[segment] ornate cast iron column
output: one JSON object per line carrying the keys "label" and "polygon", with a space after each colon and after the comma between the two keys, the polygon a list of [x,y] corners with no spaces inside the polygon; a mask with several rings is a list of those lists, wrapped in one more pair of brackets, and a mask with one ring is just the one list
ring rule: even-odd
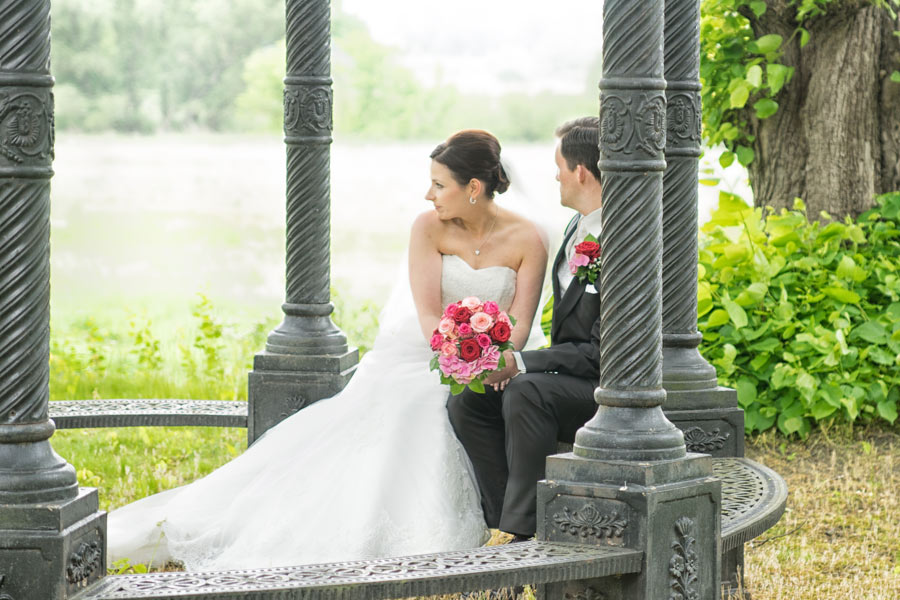
{"label": "ornate cast iron column", "polygon": [[49,277],[50,191],[54,139],[52,79],[50,75],[50,0],[1,0],[0,5],[0,207],[0,574],[3,580],[0,597],[19,600],[67,598],[103,574],[105,566],[105,513],[99,513],[96,489],[79,489],[74,468],[52,450],[49,440],[56,428],[48,416],[49,388]]}
{"label": "ornate cast iron column", "polygon": [[265,431],[299,409],[340,391],[352,375],[358,361],[358,351],[349,347],[345,336],[329,318],[334,308],[330,301],[330,150],[332,126],[332,81],[330,77],[330,0],[286,0],[287,65],[284,96],[284,127],[287,150],[286,231],[286,298],[283,306],[284,320],[269,336],[265,351],[257,355],[249,379],[250,409],[248,435],[251,443]]}
{"label": "ornate cast iron column", "polygon": [[666,104],[663,56],[664,0],[605,0],[603,20],[603,78],[600,83],[601,157],[599,165],[603,179],[603,208],[601,293],[600,380],[594,396],[599,406],[596,415],[577,432],[573,453],[548,457],[546,479],[538,488],[538,539],[622,546],[643,550],[644,556],[641,574],[599,581],[584,580],[544,588],[545,597],[588,597],[592,590],[602,590],[610,597],[631,600],[672,597],[718,598],[719,580],[719,509],[722,494],[708,455],[687,454],[681,431],[668,421],[661,407],[667,396],[662,383],[662,200],[666,122]]}
{"label": "ornate cast iron column", "polygon": [[698,166],[701,149],[700,125],[701,113],[699,70],[700,56],[699,20],[700,0],[666,0],[665,17],[665,74],[667,82],[667,136],[663,199],[663,384],[667,392],[666,415],[683,430],[689,451],[710,453],[716,456],[743,456],[743,411],[737,407],[737,398],[734,390],[718,387],[715,368],[700,355],[698,348],[703,336],[697,331],[697,274]]}

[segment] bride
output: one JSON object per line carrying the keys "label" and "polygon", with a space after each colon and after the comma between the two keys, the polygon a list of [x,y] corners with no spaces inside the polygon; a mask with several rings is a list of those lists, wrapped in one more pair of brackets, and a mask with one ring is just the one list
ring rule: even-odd
{"label": "bride", "polygon": [[159,564],[175,559],[192,571],[268,567],[417,554],[475,547],[484,543],[487,532],[470,464],[449,423],[445,407],[448,389],[427,366],[432,354],[428,342],[446,305],[470,295],[496,302],[518,320],[510,339],[518,350],[525,344],[539,300],[547,258],[546,243],[533,222],[494,203],[494,193],[504,193],[510,182],[500,162],[500,144],[490,133],[468,129],[454,134],[431,153],[431,185],[425,197],[434,207],[417,218],[412,227],[409,248],[409,284],[397,285],[384,311],[373,349],[365,355],[348,385],[337,396],[314,403],[270,430],[243,454],[206,477],[185,486],[150,496],[110,513],[108,524],[108,559]]}

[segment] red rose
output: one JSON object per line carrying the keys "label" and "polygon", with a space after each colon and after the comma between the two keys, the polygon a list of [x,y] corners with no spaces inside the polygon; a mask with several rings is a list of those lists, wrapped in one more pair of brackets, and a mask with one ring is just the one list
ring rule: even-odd
{"label": "red rose", "polygon": [[464,307],[459,307],[455,314],[453,318],[457,323],[461,323],[468,322],[472,314],[468,308]]}
{"label": "red rose", "polygon": [[474,338],[473,338],[460,341],[460,358],[466,362],[470,362],[477,359],[481,354],[481,348],[478,343]]}
{"label": "red rose", "polygon": [[509,340],[511,333],[511,329],[509,325],[502,321],[498,321],[490,331],[490,335],[493,340],[500,343],[506,342]]}
{"label": "red rose", "polygon": [[592,259],[597,258],[600,254],[600,247],[599,243],[590,241],[585,241],[575,245],[575,251],[580,254],[585,255]]}

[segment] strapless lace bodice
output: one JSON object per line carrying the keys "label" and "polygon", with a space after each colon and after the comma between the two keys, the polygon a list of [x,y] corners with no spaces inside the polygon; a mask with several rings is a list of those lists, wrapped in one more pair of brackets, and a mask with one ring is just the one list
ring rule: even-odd
{"label": "strapless lace bodice", "polygon": [[441,289],[442,307],[468,296],[476,296],[483,301],[490,300],[497,302],[502,310],[508,310],[515,296],[516,284],[516,272],[506,266],[494,266],[475,269],[459,256],[453,255],[443,255]]}

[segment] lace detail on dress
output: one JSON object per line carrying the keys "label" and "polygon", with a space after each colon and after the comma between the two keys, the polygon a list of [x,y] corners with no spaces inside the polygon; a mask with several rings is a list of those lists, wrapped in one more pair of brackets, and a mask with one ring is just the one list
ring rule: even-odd
{"label": "lace detail on dress", "polygon": [[501,266],[494,266],[477,269],[473,268],[463,259],[456,255],[443,255],[441,285],[442,305],[444,306],[468,296],[477,296],[483,301],[491,300],[496,302],[502,310],[508,310],[514,298],[516,289],[516,272],[509,267]]}

